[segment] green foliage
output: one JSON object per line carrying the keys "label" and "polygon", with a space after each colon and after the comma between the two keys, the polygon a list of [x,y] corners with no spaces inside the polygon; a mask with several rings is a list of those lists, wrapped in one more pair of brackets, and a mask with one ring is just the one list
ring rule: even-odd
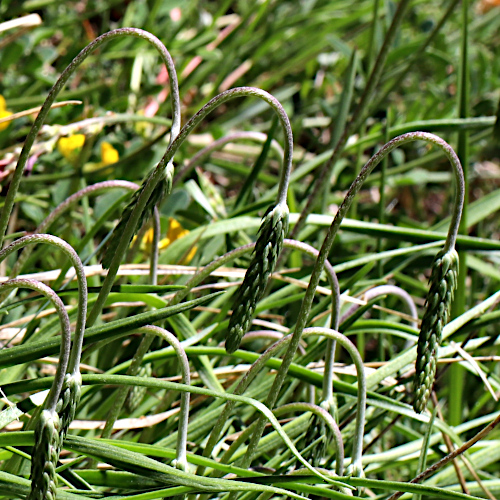
{"label": "green foliage", "polygon": [[[497,360],[498,292],[499,125],[500,15],[490,2],[443,2],[312,0],[198,2],[194,0],[85,1],[30,0],[0,4],[0,158],[0,230],[5,246],[28,233],[50,232],[73,248],[54,245],[3,253],[2,276],[48,283],[62,301],[57,312],[36,287],[2,294],[0,333],[0,498],[81,500],[85,498],[150,499],[198,495],[200,500],[246,498],[386,498],[398,492],[422,498],[500,498],[498,431],[488,434],[498,422],[500,379]],[[466,174],[464,218],[456,242],[461,271],[450,234],[444,250],[432,259],[460,217],[461,183],[447,169],[452,149],[456,149]],[[69,351],[69,321],[76,324],[67,374],[56,372],[63,308],[68,316],[62,351]],[[416,482],[412,478],[443,458],[445,433],[469,465],[446,458]],[[44,407],[45,390],[53,388],[55,413]],[[55,84],[55,107],[38,112]],[[88,289],[73,279],[80,258]],[[338,330],[352,342],[327,329],[340,317]],[[153,343],[150,333],[160,327],[164,337]],[[383,174],[376,168],[385,141]],[[355,362],[334,344],[335,339],[348,349]],[[371,299],[370,289],[392,291]],[[415,317],[413,305],[422,319],[419,335]],[[80,359],[79,334],[85,332]]]}

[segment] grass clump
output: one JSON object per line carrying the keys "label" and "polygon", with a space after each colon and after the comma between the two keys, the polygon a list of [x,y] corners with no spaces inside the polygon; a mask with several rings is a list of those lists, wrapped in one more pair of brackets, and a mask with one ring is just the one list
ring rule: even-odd
{"label": "grass clump", "polygon": [[3,183],[0,223],[2,270],[0,348],[0,497],[5,498],[211,498],[398,498],[495,498],[500,496],[496,431],[500,380],[497,373],[498,233],[498,82],[500,56],[496,39],[500,21],[497,10],[451,0],[444,5],[401,1],[215,2],[103,2],[74,4],[19,2],[1,5],[0,174]]}

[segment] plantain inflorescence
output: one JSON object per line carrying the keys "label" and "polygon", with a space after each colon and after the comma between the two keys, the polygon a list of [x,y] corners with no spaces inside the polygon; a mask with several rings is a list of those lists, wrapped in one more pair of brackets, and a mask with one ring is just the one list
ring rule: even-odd
{"label": "plantain inflorescence", "polygon": [[56,469],[61,443],[60,434],[60,420],[57,413],[46,410],[42,410],[35,432],[35,443],[33,448],[31,468],[31,490],[26,500],[56,500]]}
{"label": "plantain inflorescence", "polygon": [[[102,256],[102,264],[103,268],[109,269],[112,260],[114,256],[124,230],[127,225],[138,200],[146,185],[149,182],[155,171],[154,169],[146,178],[139,189],[135,191],[130,202],[125,208],[121,217],[106,246]],[[141,214],[137,225],[134,232],[137,233],[142,226],[152,214],[155,206],[160,203],[170,191],[172,186],[173,172],[173,167],[167,166],[165,176],[155,187],[144,209]]]}
{"label": "plantain inflorescence", "polygon": [[59,433],[60,437],[60,445],[62,446],[63,441],[66,436],[69,427],[75,416],[76,411],[81,395],[82,378],[80,372],[68,373],[65,376],[64,382],[59,399],[57,403],[56,410],[59,416],[60,422],[60,429]]}
{"label": "plantain inflorescence", "polygon": [[420,413],[424,411],[433,386],[436,369],[437,350],[441,342],[442,330],[447,323],[450,315],[450,311],[457,283],[458,267],[458,255],[454,248],[438,253],[433,263],[431,275],[429,282],[430,286],[426,301],[426,306],[422,322],[417,348],[416,371],[414,382],[414,401],[413,405],[416,412]]}
{"label": "plantain inflorescence", "polygon": [[243,336],[248,330],[257,304],[264,294],[268,279],[274,270],[283,245],[284,238],[288,231],[289,210],[285,203],[280,203],[268,210],[262,221],[252,260],[247,271],[243,282],[237,293],[233,309],[233,313],[230,319],[225,345],[227,353],[232,353],[238,349]]}

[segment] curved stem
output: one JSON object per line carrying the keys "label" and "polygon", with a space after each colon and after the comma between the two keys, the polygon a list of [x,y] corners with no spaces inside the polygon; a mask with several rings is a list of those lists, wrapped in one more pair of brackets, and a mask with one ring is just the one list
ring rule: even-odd
{"label": "curved stem", "polygon": [[344,472],[344,447],[341,433],[337,424],[331,415],[324,409],[320,406],[314,404],[301,402],[287,404],[273,410],[273,413],[278,417],[289,411],[305,411],[310,412],[322,419],[331,432],[335,442],[336,450],[336,473],[338,476],[342,476]]}
{"label": "curved stem", "polygon": [[361,461],[362,455],[367,393],[367,385],[363,362],[358,351],[352,342],[344,335],[331,329],[317,327],[305,328],[302,334],[307,335],[319,335],[328,337],[337,341],[346,349],[351,357],[356,368],[358,379],[358,390],[356,414],[356,428],[353,445],[353,456],[352,460],[353,470],[353,475],[359,477],[362,473],[362,465]]}
{"label": "curved stem", "polygon": [[8,290],[20,288],[27,288],[40,293],[52,303],[59,317],[61,328],[61,347],[59,361],[53,383],[45,402],[45,409],[52,414],[54,414],[64,381],[70,355],[71,335],[69,318],[62,301],[52,289],[46,285],[38,281],[29,279],[13,279],[0,284],[0,294],[4,290]]}
{"label": "curved stem", "polygon": [[[251,140],[257,142],[264,143],[267,139],[267,135],[261,132],[247,131],[239,131],[225,136],[213,142],[195,154],[187,164],[180,168],[173,181],[173,186],[184,177],[207,156],[212,152],[221,148],[228,143],[238,140]],[[270,146],[276,151],[277,154],[281,159],[284,155],[283,150],[277,141],[273,139]]]}
{"label": "curved stem", "polygon": [[[190,392],[181,392],[179,424],[177,436],[176,457],[175,466],[183,470],[187,470],[187,460],[186,456],[188,424],[189,414],[190,396]],[[182,383],[186,385],[190,385],[190,373],[189,362],[186,353],[179,340],[170,332],[157,326],[149,325],[139,329],[139,333],[145,333],[159,336],[171,345],[176,353],[179,363]]]}
{"label": "curved stem", "polygon": [[[341,433],[339,427],[331,415],[325,410],[319,406],[314,404],[302,402],[297,402],[284,405],[273,409],[273,414],[278,418],[292,411],[300,411],[309,412],[323,420],[330,429],[336,445],[336,474],[342,477],[344,470],[344,446]],[[251,434],[255,426],[256,422],[253,423],[243,430],[237,438],[226,451],[220,461],[227,464],[236,451],[241,447]],[[204,471],[205,467],[198,466],[197,475]],[[331,472],[323,468],[325,475],[329,475]]]}
{"label": "curved stem", "polygon": [[69,362],[69,372],[75,374],[79,373],[79,366],[84,335],[87,310],[87,284],[86,277],[83,265],[79,257],[71,245],[56,236],[45,234],[37,234],[23,237],[15,241],[1,251],[0,252],[0,262],[13,252],[28,245],[43,243],[60,249],[68,258],[75,269],[78,285],[78,303],[77,320],[75,330],[75,339]]}
{"label": "curved stem", "polygon": [[262,90],[250,87],[242,87],[229,90],[220,94],[211,100],[186,123],[169,147],[161,160],[144,185],[117,246],[106,277],[101,287],[101,291],[91,312],[88,319],[88,324],[92,325],[97,318],[109,293],[119,267],[122,258],[128,246],[139,220],[154,189],[161,180],[173,174],[172,159],[181,145],[194,128],[212,111],[223,103],[233,98],[251,96],[257,97],[268,103],[278,115],[285,134],[284,162],[281,172],[278,199],[278,203],[286,203],[287,190],[291,171],[292,159],[293,138],[290,123],[287,115],[280,103],[270,94]]}
{"label": "curved stem", "polygon": [[87,186],[67,198],[56,207],[38,226],[35,230],[35,233],[41,233],[46,231],[54,221],[70,208],[75,203],[83,198],[92,194],[97,195],[109,189],[118,188],[132,190],[137,190],[140,186],[137,184],[129,181],[121,180],[109,180]]}
{"label": "curved stem", "polygon": [[[382,161],[384,157],[397,147],[410,141],[421,140],[437,145],[443,150],[452,165],[456,181],[456,193],[450,227],[444,248],[448,249],[454,246],[459,225],[464,199],[464,187],[463,172],[458,158],[450,145],[434,134],[422,132],[413,132],[397,137],[389,142],[374,155],[363,168],[358,176],[352,184],[329,229],[315,264],[308,287],[304,296],[292,338],[282,363],[266,401],[267,406],[273,408],[299,343],[309,315],[315,293],[325,261],[330,250],[341,223],[347,212],[355,196],[372,170]],[[264,429],[265,421],[259,416],[259,421],[248,450],[249,462],[251,462],[251,456],[259,441]]]}
{"label": "curved stem", "polygon": [[[112,180],[110,181],[105,181],[88,186],[73,194],[62,202],[40,223],[34,231],[34,234],[44,233],[50,227],[53,222],[71,207],[74,203],[91,194],[95,195],[112,188],[119,188],[132,190],[136,190],[140,187],[136,184],[128,181],[120,180]],[[24,249],[19,256],[11,271],[10,277],[15,277],[21,273],[24,265],[29,257],[31,253],[30,249]]]}
{"label": "curved stem", "polygon": [[[241,342],[240,346],[245,343],[253,340],[260,339],[266,339],[276,341],[280,340],[285,336],[281,333],[276,331],[262,330],[257,331],[252,331],[244,335]],[[298,350],[301,355],[305,355],[306,351],[304,347],[299,343]]]}
{"label": "curved stem", "polygon": [[[394,285],[382,285],[366,291],[362,296],[367,303],[377,297],[391,295],[397,296],[403,301],[407,308],[410,316],[415,320],[410,323],[416,330],[418,327],[418,314],[416,306],[411,296],[406,291],[399,287]],[[354,313],[361,305],[357,303],[351,306],[342,316],[340,322],[342,323]]]}
{"label": "curved stem", "polygon": [[[151,336],[158,336],[167,342],[173,347],[178,359],[182,377],[182,383],[186,385],[190,385],[190,372],[188,359],[184,349],[178,339],[171,332],[156,326],[148,325],[135,330],[139,333],[142,333]],[[177,452],[176,465],[184,471],[187,464],[186,456],[187,436],[190,397],[189,392],[181,392],[181,400],[179,422],[179,428],[177,440]],[[118,390],[101,436],[103,438],[109,438],[112,432],[113,426],[117,419],[124,403],[129,390],[129,386],[121,386]],[[135,356],[129,368],[128,373],[135,369],[136,365],[139,365],[144,354],[138,351]]]}
{"label": "curved stem", "polygon": [[172,119],[171,138],[176,136],[180,128],[180,103],[177,79],[174,63],[168,51],[159,39],[148,32],[135,28],[120,28],[104,34],[97,38],[80,52],[63,72],[50,91],[27,137],[21,153],[6,197],[4,207],[0,216],[0,248],[3,241],[14,202],[29,155],[31,149],[50,109],[57,96],[75,70],[80,66],[87,56],[105,42],[121,36],[131,36],[144,39],[154,46],[159,52],[169,74],[170,90],[172,105]]}

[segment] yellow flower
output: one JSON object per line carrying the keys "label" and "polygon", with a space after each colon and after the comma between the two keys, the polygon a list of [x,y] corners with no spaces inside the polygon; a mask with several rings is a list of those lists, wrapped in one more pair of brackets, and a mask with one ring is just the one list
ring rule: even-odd
{"label": "yellow flower", "polygon": [[[183,228],[181,224],[175,218],[169,217],[169,228],[167,232],[166,238],[159,240],[159,249],[160,251],[165,249],[175,241],[180,239],[189,234],[189,230]],[[149,252],[151,248],[154,233],[152,228],[149,228],[146,232],[141,243],[141,249]],[[181,263],[186,264],[190,262],[194,257],[198,248],[194,245],[185,256]]]}
{"label": "yellow flower", "polygon": [[[101,144],[101,162],[90,162],[85,164],[84,169],[84,173],[92,172],[96,170],[99,170],[106,166],[116,163],[119,159],[119,152],[109,143],[104,140]],[[111,171],[111,169],[106,169],[101,172],[102,175],[109,174]]]}
{"label": "yellow flower", "polygon": [[106,142],[101,142],[101,166],[106,166],[118,162],[119,158],[119,153],[110,143]]}
{"label": "yellow flower", "polygon": [[57,147],[59,151],[67,160],[71,161],[75,160],[85,142],[85,135],[81,134],[75,134],[68,137],[61,137],[58,142],[58,146]]}
{"label": "yellow flower", "polygon": [[[12,112],[8,111],[6,108],[6,103],[5,99],[1,94],[0,96],[0,119],[5,118],[12,115]],[[9,126],[10,122],[2,122],[4,123],[0,123],[0,131],[4,130]]]}

